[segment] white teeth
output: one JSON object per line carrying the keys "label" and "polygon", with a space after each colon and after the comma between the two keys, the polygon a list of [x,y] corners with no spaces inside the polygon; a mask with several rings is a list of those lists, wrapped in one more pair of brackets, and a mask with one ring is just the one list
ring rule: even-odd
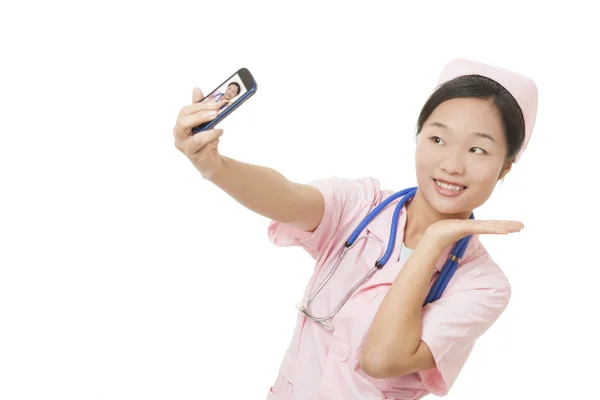
{"label": "white teeth", "polygon": [[440,182],[436,180],[437,185],[443,188],[455,191],[459,191],[463,189],[463,187],[455,185],[445,184],[447,183]]}

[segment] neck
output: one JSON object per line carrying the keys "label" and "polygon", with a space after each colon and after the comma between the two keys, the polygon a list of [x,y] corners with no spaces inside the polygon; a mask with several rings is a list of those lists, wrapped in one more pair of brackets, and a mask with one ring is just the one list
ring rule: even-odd
{"label": "neck", "polygon": [[414,198],[407,203],[406,207],[407,217],[404,235],[404,243],[408,248],[415,249],[417,245],[423,236],[427,228],[435,222],[446,219],[468,219],[472,212],[466,212],[455,214],[443,214],[434,209],[423,196],[420,190],[417,190]]}

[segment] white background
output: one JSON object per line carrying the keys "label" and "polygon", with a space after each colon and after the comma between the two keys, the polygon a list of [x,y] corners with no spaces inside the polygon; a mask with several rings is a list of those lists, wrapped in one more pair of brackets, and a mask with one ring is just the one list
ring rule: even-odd
{"label": "white background", "polygon": [[597,171],[599,138],[597,45],[600,33],[594,11],[584,1],[534,6],[524,2],[326,2],[190,1],[158,6],[151,2],[14,2],[0,9],[0,35],[2,42],[0,124],[0,400],[113,400],[265,398],[292,334],[299,300],[312,268],[312,259],[300,249],[278,249],[267,239],[267,220],[248,211],[205,180],[173,145],[172,129],[180,108],[190,103],[194,85],[208,93],[240,67],[248,67],[258,81],[258,93],[220,125],[225,131],[219,148],[227,156],[277,169],[292,180],[303,182],[318,178],[376,176],[386,188],[400,189],[414,184],[414,129],[419,111],[445,63],[456,57],[467,57],[513,69],[535,79],[540,94],[538,119],[528,150],[485,206],[476,211],[477,218],[518,219],[526,225],[520,234],[481,239],[513,284],[513,299],[506,312],[479,343],[447,399],[567,398],[597,399],[598,321],[598,260]]}

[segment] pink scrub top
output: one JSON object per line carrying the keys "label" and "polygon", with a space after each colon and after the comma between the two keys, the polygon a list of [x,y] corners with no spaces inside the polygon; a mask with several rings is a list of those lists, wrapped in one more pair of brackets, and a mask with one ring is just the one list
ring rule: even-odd
{"label": "pink scrub top", "polygon": [[[510,285],[506,277],[481,244],[477,235],[473,235],[459,267],[439,300],[425,306],[422,311],[422,339],[432,351],[436,364],[432,369],[386,379],[371,378],[361,369],[358,360],[371,323],[381,302],[406,261],[403,256],[399,261],[407,210],[403,208],[399,218],[394,252],[386,265],[354,293],[332,321],[332,330],[327,330],[298,311],[297,323],[290,344],[285,353],[273,386],[268,390],[266,398],[272,400],[320,400],[419,399],[431,393],[441,397],[448,393],[472,350],[476,340],[496,321],[506,308],[511,294]],[[324,195],[325,207],[323,219],[314,232],[309,233],[272,220],[267,230],[270,240],[277,246],[301,246],[315,259],[316,263],[302,300],[303,304],[333,266],[344,247],[345,242],[364,217],[394,191],[382,190],[378,180],[371,178],[350,179],[333,178],[310,182]],[[369,271],[381,254],[381,247],[371,238],[351,249],[329,282],[311,304],[311,313],[319,317],[330,313],[353,285]],[[363,233],[377,237],[387,246],[394,209],[397,199],[371,221]],[[440,257],[430,283],[431,287],[442,268],[453,246],[449,246]]]}

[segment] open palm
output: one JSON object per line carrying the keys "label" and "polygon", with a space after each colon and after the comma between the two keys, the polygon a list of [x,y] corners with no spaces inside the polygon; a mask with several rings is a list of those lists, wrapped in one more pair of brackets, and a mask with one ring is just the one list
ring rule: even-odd
{"label": "open palm", "polygon": [[436,222],[429,227],[426,232],[426,236],[443,247],[448,246],[465,237],[472,234],[506,234],[518,232],[525,227],[521,222],[505,220],[485,220],[463,219],[448,219]]}

